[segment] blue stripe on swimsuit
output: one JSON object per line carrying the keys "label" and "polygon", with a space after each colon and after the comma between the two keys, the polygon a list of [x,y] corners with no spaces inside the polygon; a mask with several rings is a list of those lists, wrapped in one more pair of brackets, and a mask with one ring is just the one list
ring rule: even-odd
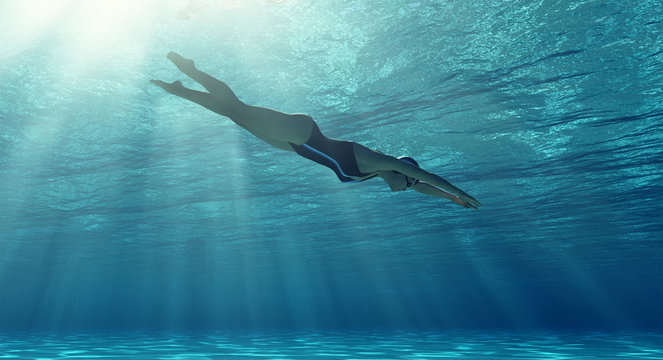
{"label": "blue stripe on swimsuit", "polygon": [[[353,142],[335,140],[326,138],[320,131],[316,123],[309,139],[305,144],[299,145],[290,143],[294,150],[300,155],[327,167],[334,171],[341,182],[355,182],[367,180],[378,174],[365,174],[359,171],[354,153]],[[355,178],[365,178],[358,180]]]}

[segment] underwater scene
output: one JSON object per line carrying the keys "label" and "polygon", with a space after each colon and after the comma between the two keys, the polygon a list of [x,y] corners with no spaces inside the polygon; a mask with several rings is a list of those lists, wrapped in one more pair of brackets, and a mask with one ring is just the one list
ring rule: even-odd
{"label": "underwater scene", "polygon": [[0,2],[0,323],[0,358],[5,359],[630,359],[663,359],[663,9],[659,1],[587,0],[486,1],[435,0],[240,0],[136,1],[28,0]]}

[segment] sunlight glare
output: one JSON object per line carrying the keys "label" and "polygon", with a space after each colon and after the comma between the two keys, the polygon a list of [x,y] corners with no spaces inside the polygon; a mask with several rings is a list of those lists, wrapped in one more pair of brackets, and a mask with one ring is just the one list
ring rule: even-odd
{"label": "sunlight glare", "polygon": [[2,35],[0,35],[3,45],[3,50],[0,54],[0,59],[11,58],[19,55],[37,41],[48,34],[57,19],[61,17],[64,12],[69,6],[70,1],[34,0],[36,1],[11,1],[3,2],[1,6],[0,19],[2,19],[3,27]]}
{"label": "sunlight glare", "polygon": [[124,59],[135,59],[143,57],[151,35],[151,26],[155,13],[152,2],[148,1],[135,2],[135,1],[125,0],[121,1],[103,1],[87,2],[77,9],[70,17],[65,36],[66,40],[64,46],[67,50],[67,54],[75,64],[77,71],[85,70],[98,64],[102,60],[104,65],[116,62],[114,56],[119,55]]}

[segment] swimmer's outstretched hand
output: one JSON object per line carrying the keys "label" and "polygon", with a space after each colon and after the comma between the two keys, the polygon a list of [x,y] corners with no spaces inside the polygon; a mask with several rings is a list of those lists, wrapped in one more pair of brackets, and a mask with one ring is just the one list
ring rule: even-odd
{"label": "swimmer's outstretched hand", "polygon": [[457,197],[458,198],[453,199],[454,202],[458,204],[467,208],[478,209],[478,208],[483,206],[481,203],[472,197],[466,194],[462,194]]}
{"label": "swimmer's outstretched hand", "polygon": [[453,202],[457,204],[466,208],[474,209],[478,209],[478,207],[469,203],[464,201],[457,197],[455,197],[454,199],[453,197]]}

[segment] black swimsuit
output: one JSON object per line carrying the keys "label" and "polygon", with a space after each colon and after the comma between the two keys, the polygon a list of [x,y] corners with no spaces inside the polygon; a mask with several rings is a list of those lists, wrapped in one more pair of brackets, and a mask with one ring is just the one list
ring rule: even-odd
{"label": "black swimsuit", "polygon": [[352,142],[329,139],[322,134],[317,124],[314,124],[313,130],[309,139],[305,144],[299,145],[290,143],[295,152],[304,157],[328,167],[334,171],[341,182],[350,182],[365,181],[378,175],[376,174],[366,174],[359,171]]}

